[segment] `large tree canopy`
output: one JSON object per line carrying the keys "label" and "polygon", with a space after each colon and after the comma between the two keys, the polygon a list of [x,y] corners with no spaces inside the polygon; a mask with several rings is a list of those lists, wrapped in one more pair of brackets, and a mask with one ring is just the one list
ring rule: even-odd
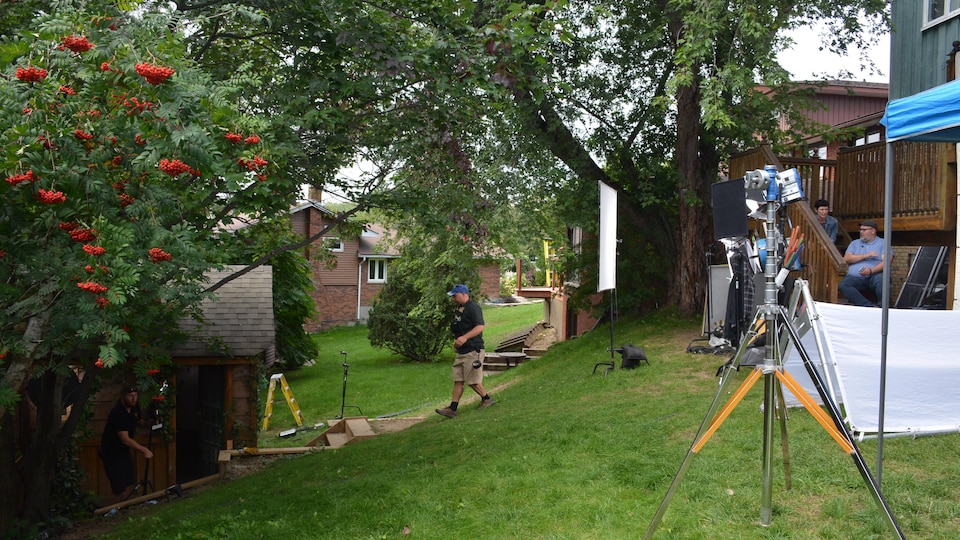
{"label": "large tree canopy", "polygon": [[[304,152],[294,165],[305,181],[337,190],[359,201],[395,209],[418,222],[427,238],[443,235],[448,221],[466,212],[487,226],[471,230],[495,236],[470,239],[487,244],[503,239],[494,231],[512,229],[495,209],[528,204],[524,216],[538,215],[539,201],[572,224],[596,227],[596,181],[604,181],[622,192],[621,301],[640,308],[672,303],[689,312],[701,310],[706,278],[702,257],[711,244],[710,185],[722,176],[721,166],[731,151],[765,140],[779,145],[794,136],[780,131],[781,114],[800,132],[817,129],[802,118],[803,95],[791,92],[788,75],[776,61],[776,53],[788,45],[784,33],[814,21],[826,24],[833,36],[823,46],[842,52],[853,45],[864,46],[864,28],[886,24],[885,1],[775,0],[733,4],[718,0],[541,1],[417,2],[362,3],[329,0],[304,4],[294,2],[226,4],[211,2],[177,4],[184,13],[205,12],[206,21],[192,37],[192,47],[213,70],[229,70],[252,58],[255,66],[277,65],[257,102],[292,126]],[[371,172],[360,178],[337,176],[338,169],[363,159]],[[548,219],[528,236],[557,235],[556,225]],[[439,186],[455,182],[469,187],[458,194]],[[757,83],[774,88],[773,94],[756,92]],[[248,53],[231,59],[239,47]]]}

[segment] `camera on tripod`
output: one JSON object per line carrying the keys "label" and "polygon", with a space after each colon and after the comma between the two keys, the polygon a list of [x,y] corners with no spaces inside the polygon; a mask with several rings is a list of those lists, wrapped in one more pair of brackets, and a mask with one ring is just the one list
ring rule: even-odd
{"label": "camera on tripod", "polygon": [[750,190],[766,190],[766,200],[788,204],[803,199],[802,185],[799,172],[794,167],[778,173],[773,165],[768,165],[764,168],[746,172],[744,176],[744,188]]}

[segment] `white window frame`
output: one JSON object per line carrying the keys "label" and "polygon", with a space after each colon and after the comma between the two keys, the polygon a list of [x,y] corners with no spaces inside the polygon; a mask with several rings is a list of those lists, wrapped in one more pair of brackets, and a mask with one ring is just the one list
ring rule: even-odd
{"label": "white window frame", "polygon": [[344,252],[344,245],[342,241],[339,237],[322,237],[322,244],[324,248],[332,252]]}
{"label": "white window frame", "polygon": [[[957,16],[960,15],[960,0],[925,0],[923,7],[924,11],[923,24],[923,29],[940,23]],[[943,14],[935,18],[931,18],[932,7],[935,2],[944,4],[943,10]]]}
{"label": "white window frame", "polygon": [[368,266],[367,281],[369,283],[385,283],[387,279],[387,259],[369,259],[367,262]]}

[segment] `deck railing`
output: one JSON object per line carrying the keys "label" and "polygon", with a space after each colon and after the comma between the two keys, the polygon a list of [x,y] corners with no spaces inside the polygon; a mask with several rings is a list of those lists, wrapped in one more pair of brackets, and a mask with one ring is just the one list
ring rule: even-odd
{"label": "deck railing", "polygon": [[[894,231],[940,231],[953,228],[955,223],[956,172],[951,167],[956,161],[953,146],[940,143],[897,142],[894,146],[893,212],[892,217]],[[873,219],[880,223],[884,216],[884,191],[886,143],[879,142],[863,146],[841,149],[838,155],[838,171],[833,208],[833,215],[850,229],[863,219]]]}

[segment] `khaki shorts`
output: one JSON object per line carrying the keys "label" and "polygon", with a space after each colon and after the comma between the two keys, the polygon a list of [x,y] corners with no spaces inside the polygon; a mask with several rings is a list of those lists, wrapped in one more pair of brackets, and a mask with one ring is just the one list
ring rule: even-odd
{"label": "khaki shorts", "polygon": [[[485,357],[485,350],[473,351],[463,354],[457,354],[452,369],[452,377],[454,382],[463,382],[468,385],[481,384],[483,379],[483,370],[482,363]],[[481,368],[473,368],[473,362],[479,359],[481,363]]]}

